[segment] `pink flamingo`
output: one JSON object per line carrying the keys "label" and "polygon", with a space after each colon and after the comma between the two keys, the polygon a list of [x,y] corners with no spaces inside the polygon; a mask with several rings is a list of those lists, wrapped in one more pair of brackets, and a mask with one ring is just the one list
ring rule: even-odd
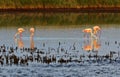
{"label": "pink flamingo", "polygon": [[99,35],[100,38],[101,32],[101,28],[98,26],[94,26],[93,29],[94,30],[93,34],[97,36]]}
{"label": "pink flamingo", "polygon": [[33,49],[34,49],[34,42],[33,38],[35,30],[34,28],[30,28],[30,48]]}
{"label": "pink flamingo", "polygon": [[85,38],[87,36],[88,38],[90,34],[91,39],[93,37],[97,39],[97,38],[93,33],[91,28],[86,28],[88,29],[84,29],[83,32],[85,33],[84,36]]}
{"label": "pink flamingo", "polygon": [[34,35],[35,29],[34,28],[30,28],[30,37],[33,37]]}
{"label": "pink flamingo", "polygon": [[[15,39],[14,39],[16,43],[17,43],[19,48],[23,48],[24,46],[24,44],[21,37],[22,37],[22,34],[25,30],[22,28],[18,28],[18,31],[14,36]],[[18,40],[16,37],[19,33],[20,37]]]}
{"label": "pink flamingo", "polygon": [[14,35],[15,39],[17,35],[20,34],[20,37],[22,37],[22,33],[25,31],[24,28],[18,28],[18,32]]}

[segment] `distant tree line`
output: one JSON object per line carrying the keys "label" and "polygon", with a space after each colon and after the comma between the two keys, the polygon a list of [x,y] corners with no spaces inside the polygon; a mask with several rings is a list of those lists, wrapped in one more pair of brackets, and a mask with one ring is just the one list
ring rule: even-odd
{"label": "distant tree line", "polygon": [[120,7],[120,0],[0,0],[0,8],[79,8],[94,7]]}

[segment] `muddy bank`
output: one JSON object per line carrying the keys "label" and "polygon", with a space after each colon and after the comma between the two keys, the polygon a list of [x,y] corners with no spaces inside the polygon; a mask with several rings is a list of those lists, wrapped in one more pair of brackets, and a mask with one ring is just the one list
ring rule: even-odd
{"label": "muddy bank", "polygon": [[85,8],[0,8],[0,12],[72,12],[76,13],[81,12],[82,13],[89,12],[93,12],[97,13],[98,12],[107,12],[110,13],[108,12],[112,13],[112,12],[116,13],[114,12],[119,13],[120,11],[120,7],[106,7],[108,8],[102,7],[89,7]]}

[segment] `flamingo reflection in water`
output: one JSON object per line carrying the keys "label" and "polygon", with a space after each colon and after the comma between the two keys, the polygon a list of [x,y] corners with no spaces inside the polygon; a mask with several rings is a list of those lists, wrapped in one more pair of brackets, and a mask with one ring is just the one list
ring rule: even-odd
{"label": "flamingo reflection in water", "polygon": [[34,49],[34,38],[33,40],[35,29],[34,28],[30,28],[30,48],[33,49]]}
{"label": "flamingo reflection in water", "polygon": [[[16,34],[14,36],[15,43],[17,44],[19,48],[23,48],[24,47],[24,43],[22,39],[22,34],[25,30],[22,28],[18,28],[18,30]],[[18,33],[20,35],[18,39],[17,37]]]}
{"label": "flamingo reflection in water", "polygon": [[84,40],[84,45],[83,49],[86,51],[98,51],[99,50],[101,46],[100,41],[99,39],[93,39],[93,38],[90,40]]}

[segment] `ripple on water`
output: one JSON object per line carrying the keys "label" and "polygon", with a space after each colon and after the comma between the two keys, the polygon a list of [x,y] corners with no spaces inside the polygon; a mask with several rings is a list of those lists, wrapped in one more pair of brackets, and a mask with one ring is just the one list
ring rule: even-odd
{"label": "ripple on water", "polygon": [[22,72],[22,70],[18,69],[17,72],[19,74],[23,73]]}

